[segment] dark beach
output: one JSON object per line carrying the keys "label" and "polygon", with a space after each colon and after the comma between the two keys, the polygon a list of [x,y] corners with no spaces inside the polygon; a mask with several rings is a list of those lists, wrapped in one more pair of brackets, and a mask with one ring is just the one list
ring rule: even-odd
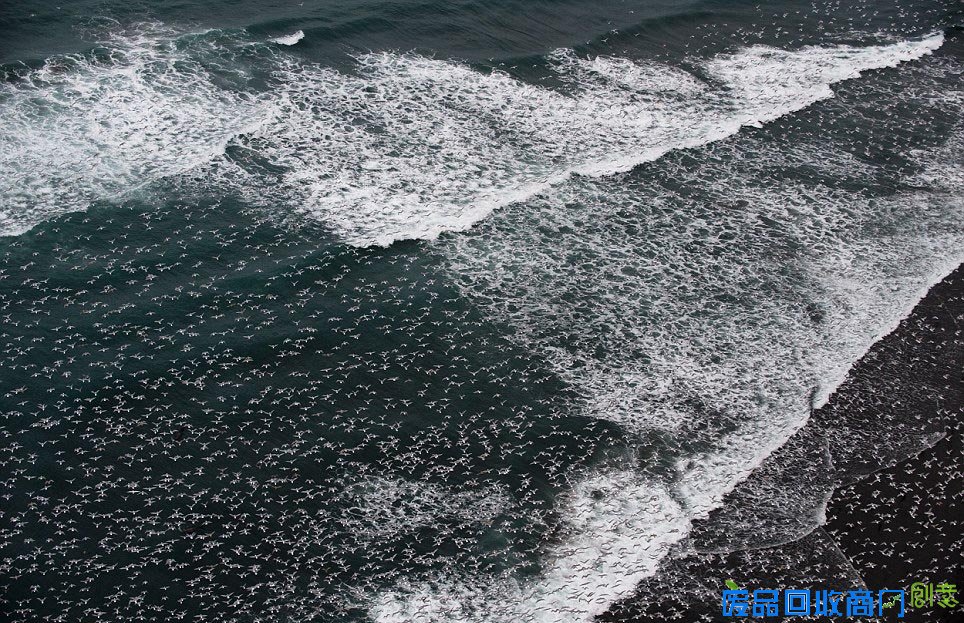
{"label": "dark beach", "polygon": [[[845,383],[792,439],[729,497],[726,505],[695,530],[691,546],[698,550],[666,564],[659,575],[644,582],[635,597],[611,609],[600,621],[722,621],[720,602],[725,580],[731,579],[745,589],[789,588],[846,590],[852,588],[909,590],[911,584],[948,582],[961,587],[964,575],[964,447],[962,425],[964,350],[964,268],[960,267],[931,289],[899,327],[881,340],[853,367]],[[794,474],[801,469],[817,470],[829,465],[827,484],[833,487],[822,526],[808,526],[807,506],[822,492],[794,490]],[[963,608],[947,609],[936,606],[907,610],[903,620],[938,623],[962,620]],[[759,518],[747,504],[755,495],[760,515],[773,512],[774,502],[785,505],[785,521],[779,526],[758,524]],[[743,536],[747,549],[726,552],[726,544]],[[896,611],[881,618],[859,620],[897,620]],[[753,548],[754,535],[765,546]],[[782,537],[790,541],[766,546]],[[814,617],[808,620],[840,620]]]}

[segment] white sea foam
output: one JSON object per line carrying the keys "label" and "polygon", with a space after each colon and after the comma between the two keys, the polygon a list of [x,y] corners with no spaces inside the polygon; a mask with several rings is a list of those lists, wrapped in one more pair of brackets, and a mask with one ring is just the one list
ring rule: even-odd
{"label": "white sea foam", "polygon": [[289,46],[293,46],[303,39],[304,39],[305,35],[301,29],[291,34],[269,39],[269,41],[280,45]]}
{"label": "white sea foam", "polygon": [[[238,186],[253,200],[268,194],[305,216],[322,221],[351,245],[387,245],[400,239],[437,237],[441,232],[467,229],[497,208],[530,197],[576,174],[601,175],[624,171],[676,149],[698,146],[734,134],[741,126],[762,124],[830,95],[830,85],[870,69],[887,67],[928,54],[942,44],[942,34],[919,41],[864,47],[839,46],[783,51],[757,46],[709,61],[707,69],[723,86],[710,86],[681,69],[606,57],[582,59],[567,51],[554,54],[550,64],[571,89],[563,92],[526,83],[499,72],[481,72],[459,63],[409,54],[378,53],[359,57],[357,73],[347,74],[275,53],[260,59],[276,76],[269,92],[249,92],[240,81],[229,86],[208,67],[218,59],[208,48],[201,63],[196,49],[152,32],[109,42],[113,57],[107,62],[83,58],[58,59],[25,81],[4,85],[0,101],[3,153],[0,162],[0,218],[8,234],[24,230],[44,218],[84,207],[94,200],[115,197],[159,178],[173,176],[214,160],[224,165],[211,171],[211,180]],[[287,172],[281,178],[245,175],[221,157],[230,141],[244,145]],[[210,46],[221,45],[228,56],[239,41],[212,36]]]}
{"label": "white sea foam", "polygon": [[[511,588],[500,584],[501,597],[467,614],[455,609],[465,598],[452,588],[431,595],[465,620],[589,621],[603,608],[592,597],[598,593],[613,601],[631,594],[639,574],[623,583],[627,570],[608,567],[602,556],[625,546],[625,523],[646,514],[630,508],[643,490],[674,503],[659,506],[650,533],[636,536],[659,552],[685,537],[691,523],[720,505],[724,496],[806,421],[811,407],[820,405],[872,343],[895,326],[935,281],[964,261],[964,209],[960,135],[952,136],[944,150],[921,156],[928,166],[907,185],[928,187],[877,199],[769,173],[801,165],[859,177],[865,165],[850,167],[850,156],[821,141],[818,133],[789,144],[768,137],[719,146],[701,156],[701,170],[673,168],[673,187],[699,187],[698,200],[686,199],[647,176],[637,180],[578,179],[545,196],[499,214],[476,231],[440,247],[465,291],[498,321],[512,325],[520,342],[553,361],[559,374],[585,395],[587,412],[641,434],[656,429],[679,445],[678,479],[672,484],[649,482],[636,489],[611,472],[588,477],[589,488],[623,490],[627,506],[602,506],[592,539],[575,527],[560,549],[580,553],[595,563],[554,565],[511,599]],[[519,607],[543,592],[565,596],[564,603],[546,603],[521,617]],[[578,510],[564,507],[574,526],[585,525]],[[566,587],[589,587],[585,594],[574,594]],[[644,575],[655,565],[638,562]],[[403,620],[424,620],[410,611]]]}
{"label": "white sea foam", "polygon": [[373,618],[380,623],[476,621],[507,623],[519,621],[536,622],[588,622],[605,611],[612,602],[630,593],[640,580],[653,572],[670,547],[685,536],[689,523],[686,513],[665,489],[640,477],[630,470],[593,475],[579,482],[560,506],[567,520],[565,539],[548,552],[544,572],[539,581],[522,587],[510,579],[494,585],[476,585],[450,579],[431,586],[418,586],[381,594],[372,609]]}
{"label": "white sea foam", "polygon": [[183,44],[152,31],[110,40],[108,56],[74,56],[54,58],[24,79],[0,85],[0,236],[21,233],[44,219],[85,208],[93,201],[115,198],[155,180],[180,174],[219,157],[232,137],[255,128],[262,119],[258,103],[249,94],[220,87],[210,69],[195,58],[196,49],[183,49]]}
{"label": "white sea foam", "polygon": [[501,72],[483,73],[461,64],[409,54],[371,53],[360,58],[358,77],[292,62],[279,72],[277,124],[268,124],[250,138],[266,159],[288,169],[283,190],[299,211],[330,226],[348,243],[359,246],[386,245],[401,239],[433,239],[443,232],[465,230],[501,206],[523,200],[567,179],[570,174],[603,175],[624,171],[676,149],[698,146],[732,135],[743,126],[765,123],[831,95],[830,85],[870,69],[888,67],[926,55],[941,45],[942,34],[921,41],[859,48],[846,46],[783,51],[756,46],[709,62],[707,70],[724,85],[714,88],[681,69],[603,57],[584,59],[566,51],[554,54],[551,66],[572,87],[566,93],[525,83]]}

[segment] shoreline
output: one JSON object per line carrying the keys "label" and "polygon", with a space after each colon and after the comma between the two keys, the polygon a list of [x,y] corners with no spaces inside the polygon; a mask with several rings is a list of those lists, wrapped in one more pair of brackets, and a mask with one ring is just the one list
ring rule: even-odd
{"label": "shoreline", "polygon": [[[853,366],[825,404],[814,410],[809,421],[731,493],[707,521],[697,522],[685,548],[665,560],[658,574],[641,582],[634,596],[614,605],[597,620],[612,623],[638,623],[654,621],[733,621],[720,615],[722,583],[730,578],[743,588],[908,589],[913,581],[964,584],[964,453],[964,407],[964,265],[959,266],[932,287],[895,329],[876,342]],[[964,613],[964,605],[954,611],[935,607],[924,610],[908,610],[902,621],[938,623]],[[899,620],[888,616],[860,620]],[[837,620],[793,617],[785,620]]]}

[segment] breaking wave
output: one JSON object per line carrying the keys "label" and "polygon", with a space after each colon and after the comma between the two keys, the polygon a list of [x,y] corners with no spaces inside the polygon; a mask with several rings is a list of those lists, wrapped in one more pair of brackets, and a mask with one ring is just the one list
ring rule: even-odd
{"label": "breaking wave", "polygon": [[[460,586],[421,586],[387,593],[373,607],[376,621],[591,621],[615,602],[633,594],[638,580],[655,572],[661,557],[693,546],[686,541],[694,521],[706,519],[730,491],[806,422],[812,409],[821,406],[873,343],[894,328],[929,288],[964,261],[964,176],[960,164],[964,148],[960,127],[954,128],[941,149],[908,151],[917,172],[902,179],[899,190],[873,188],[878,166],[856,158],[840,142],[853,128],[832,130],[847,115],[867,115],[872,102],[885,109],[902,106],[892,83],[862,99],[852,94],[838,109],[829,106],[807,125],[819,130],[749,134],[705,149],[698,155],[698,167],[681,153],[647,167],[645,175],[573,180],[553,192],[502,212],[468,233],[439,246],[464,294],[488,311],[489,318],[509,326],[520,343],[549,359],[558,374],[583,395],[583,410],[637,435],[642,449],[655,442],[676,457],[669,470],[656,469],[640,457],[621,467],[587,474],[563,506],[568,529],[563,540],[547,552],[547,562],[540,576],[524,587],[491,579],[491,593],[482,598]],[[794,516],[811,517],[810,531],[822,520],[820,505],[827,499],[800,496],[800,487],[830,490],[820,471],[828,469],[815,457],[814,474],[785,475],[792,489],[768,491],[778,508],[794,505]],[[964,101],[959,90],[935,79],[931,92],[949,118],[957,117]],[[933,78],[959,80],[959,72],[945,67],[919,69],[914,84],[923,85]],[[766,526],[766,534],[782,534],[787,527]],[[864,193],[847,186],[850,180],[859,180]],[[739,75],[739,64],[726,66]]]}
{"label": "breaking wave", "polygon": [[[350,72],[311,64],[272,46],[221,32],[176,37],[156,29],[112,39],[90,54],[51,59],[42,68],[9,75],[0,90],[0,234],[15,235],[58,215],[118,199],[162,179],[243,195],[250,204],[320,222],[347,244],[362,247],[468,230],[498,209],[526,200],[438,249],[468,297],[552,363],[558,375],[580,391],[586,414],[616,422],[633,436],[659,435],[674,453],[669,476],[638,468],[638,456],[583,476],[560,504],[565,534],[547,549],[541,574],[525,585],[513,579],[443,577],[375,595],[371,614],[379,621],[590,621],[633,590],[735,484],[792,434],[880,333],[897,321],[929,285],[962,260],[960,180],[942,169],[927,182],[953,188],[944,193],[910,192],[879,199],[737,168],[787,165],[796,158],[861,175],[863,163],[820,142],[716,142],[833,97],[832,86],[870,71],[918,59],[941,47],[943,36],[871,46],[842,45],[783,50],[756,45],[681,67],[560,51],[544,60],[557,85],[552,88],[460,63],[398,52],[361,55]],[[418,525],[438,517],[495,517],[504,503],[499,492],[480,497],[374,480],[348,491],[362,523]],[[653,180],[611,179],[648,161],[660,167]],[[703,146],[710,153],[703,167],[687,167],[677,152]],[[687,198],[686,184],[706,187],[718,206]],[[274,41],[290,46],[297,34]]]}
{"label": "breaking wave", "polygon": [[535,195],[575,174],[594,176],[624,171],[674,150],[699,146],[735,134],[742,126],[766,123],[831,95],[830,86],[867,70],[892,66],[929,54],[942,44],[943,36],[867,47],[810,47],[791,51],[755,46],[709,60],[700,67],[703,77],[677,67],[605,57],[582,58],[567,50],[552,54],[546,62],[565,88],[555,89],[528,83],[500,71],[484,71],[456,62],[397,52],[362,55],[351,73],[308,63],[242,36],[219,31],[176,37],[156,27],[137,34],[113,38],[89,55],[59,57],[0,86],[0,229],[4,235],[18,234],[47,218],[86,208],[92,202],[116,199],[161,178],[175,178],[205,166],[205,183],[235,189],[255,203],[267,194],[294,213],[321,222],[350,245],[387,245],[402,239],[433,239],[443,232],[465,230],[497,208]]}

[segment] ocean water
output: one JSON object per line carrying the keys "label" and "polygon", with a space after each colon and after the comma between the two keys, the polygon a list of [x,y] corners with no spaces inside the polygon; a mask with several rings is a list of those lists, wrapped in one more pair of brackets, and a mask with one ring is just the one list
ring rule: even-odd
{"label": "ocean water", "polygon": [[[931,286],[964,261],[964,14],[956,2],[470,2],[101,2],[5,2],[0,11],[0,616],[11,621],[584,622],[629,596],[666,561],[696,548],[694,522],[720,522],[712,547],[723,552],[799,538],[818,525],[832,481],[832,456],[808,456],[771,486],[766,509],[737,529],[715,514],[732,490],[805,423],[873,343],[891,330]],[[906,445],[933,443],[931,430]]]}

